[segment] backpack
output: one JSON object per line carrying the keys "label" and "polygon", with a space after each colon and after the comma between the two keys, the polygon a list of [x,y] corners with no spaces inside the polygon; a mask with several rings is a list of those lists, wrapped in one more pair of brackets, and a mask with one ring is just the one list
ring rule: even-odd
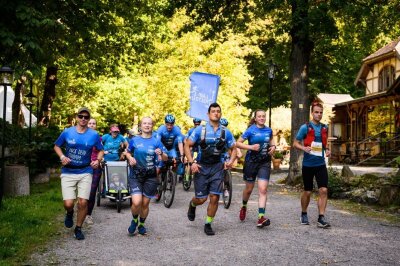
{"label": "backpack", "polygon": [[[306,124],[308,129],[307,132],[306,138],[303,140],[304,146],[311,146],[311,144],[315,139],[315,131],[311,124],[308,121]],[[321,136],[323,148],[326,148],[328,135],[328,129],[326,124],[321,123]]]}

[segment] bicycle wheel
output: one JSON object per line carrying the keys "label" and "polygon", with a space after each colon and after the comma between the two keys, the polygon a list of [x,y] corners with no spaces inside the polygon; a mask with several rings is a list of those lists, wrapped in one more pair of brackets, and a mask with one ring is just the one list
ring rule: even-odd
{"label": "bicycle wheel", "polygon": [[118,193],[116,201],[117,203],[117,212],[120,213],[121,209],[122,197],[121,190],[118,190]]}
{"label": "bicycle wheel", "polygon": [[173,202],[175,193],[176,177],[176,172],[175,174],[172,170],[168,170],[166,174],[165,184],[165,188],[164,192],[163,197],[164,206],[169,209]]}
{"label": "bicycle wheel", "polygon": [[163,191],[164,189],[165,183],[164,185],[165,181],[164,183],[165,177],[165,173],[161,173],[160,178],[161,176],[160,184],[158,185],[156,194],[155,201],[158,202],[161,200]]}
{"label": "bicycle wheel", "polygon": [[223,184],[223,196],[222,194],[224,206],[227,210],[229,208],[231,203],[232,197],[232,175],[230,171],[231,170],[226,170],[225,173]]}

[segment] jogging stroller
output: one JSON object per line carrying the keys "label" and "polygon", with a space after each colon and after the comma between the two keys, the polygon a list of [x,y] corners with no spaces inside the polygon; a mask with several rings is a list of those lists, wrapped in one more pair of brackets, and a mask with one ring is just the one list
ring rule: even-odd
{"label": "jogging stroller", "polygon": [[[128,183],[128,165],[127,161],[110,161],[104,163],[103,171],[105,198],[109,198],[109,199],[117,204],[117,208],[118,214],[121,210],[121,204],[127,199],[131,200],[130,191]],[[97,206],[100,206],[101,191],[99,188],[97,195]]]}

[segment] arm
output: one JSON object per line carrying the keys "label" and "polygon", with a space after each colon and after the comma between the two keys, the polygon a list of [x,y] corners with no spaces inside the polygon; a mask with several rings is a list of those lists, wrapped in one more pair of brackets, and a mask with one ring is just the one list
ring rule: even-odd
{"label": "arm", "polygon": [[196,144],[194,142],[189,139],[186,139],[184,147],[185,155],[188,161],[189,166],[190,166],[193,173],[199,172],[200,171],[199,169],[201,166],[197,164],[194,160],[190,151],[191,147],[192,147]]}
{"label": "arm", "polygon": [[306,147],[302,145],[302,144],[299,140],[295,139],[293,143],[293,146],[298,149],[308,153],[311,151],[311,147]]}
{"label": "arm", "polygon": [[236,144],[235,144],[229,148],[230,157],[229,161],[225,163],[225,168],[229,169],[232,168],[233,164],[236,159],[237,153]]}
{"label": "arm", "polygon": [[59,146],[55,145],[54,148],[55,151],[57,155],[58,155],[63,166],[69,164],[71,161],[71,159],[67,157],[63,154],[62,150]]}
{"label": "arm", "polygon": [[236,143],[236,147],[241,148],[239,149],[243,149],[257,151],[260,149],[260,145],[259,144],[255,144],[251,145],[245,144],[244,143],[245,140],[241,137],[240,136]]}

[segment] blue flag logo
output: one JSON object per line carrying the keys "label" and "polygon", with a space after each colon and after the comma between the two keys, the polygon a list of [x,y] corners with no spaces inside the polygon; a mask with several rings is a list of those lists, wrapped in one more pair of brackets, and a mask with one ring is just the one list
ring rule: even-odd
{"label": "blue flag logo", "polygon": [[190,92],[190,110],[186,113],[190,116],[194,118],[199,118],[203,120],[208,121],[207,111],[210,104],[217,101],[218,90],[220,82],[220,76],[206,73],[197,72],[193,72],[189,78],[191,83]]}

